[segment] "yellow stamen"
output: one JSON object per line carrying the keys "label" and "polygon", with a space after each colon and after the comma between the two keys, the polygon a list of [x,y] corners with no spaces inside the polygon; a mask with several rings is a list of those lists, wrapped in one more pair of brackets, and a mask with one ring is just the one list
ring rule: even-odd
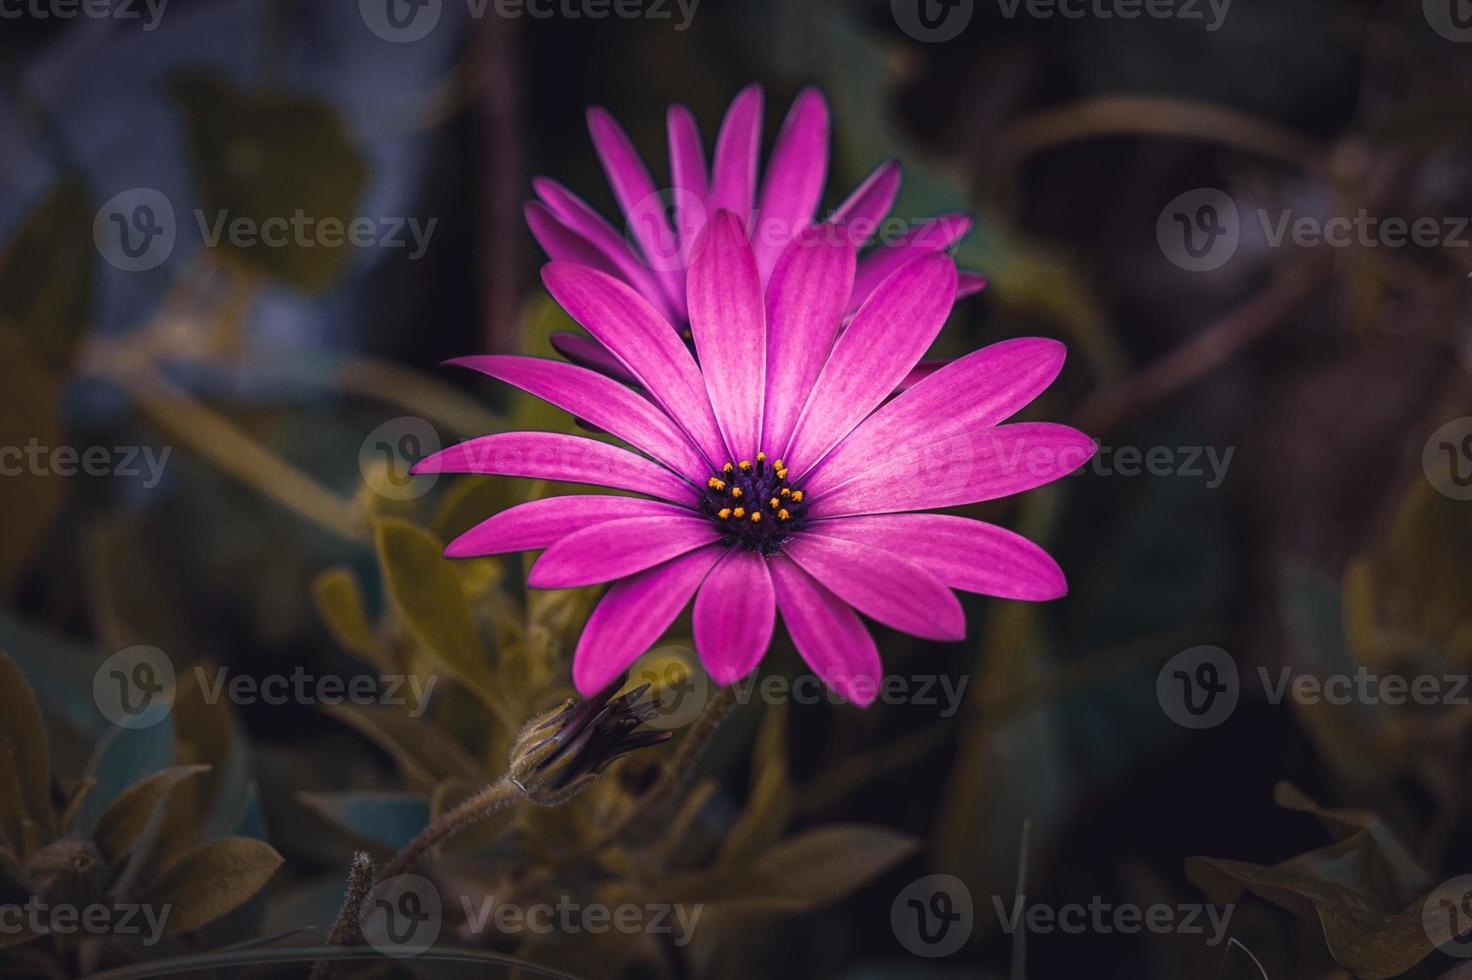
{"label": "yellow stamen", "polygon": [[745,516],[745,509],[741,507],[736,507],[733,512],[734,517],[739,519]]}
{"label": "yellow stamen", "polygon": [[757,462],[764,462],[766,458],[765,453],[759,451],[756,455]]}
{"label": "yellow stamen", "polygon": [[800,490],[794,490],[791,495],[791,499],[796,503],[800,503],[804,498],[804,492]]}
{"label": "yellow stamen", "polygon": [[782,470],[786,468],[784,463],[780,458],[774,461],[774,468],[778,470]]}
{"label": "yellow stamen", "polygon": [[729,474],[734,471],[734,465],[729,461],[724,464],[723,469],[723,473]]}
{"label": "yellow stamen", "polygon": [[724,508],[718,511],[718,517],[722,520],[726,520],[730,518],[732,514],[732,510],[729,508]]}
{"label": "yellow stamen", "polygon": [[754,523],[758,523],[761,521],[762,515],[760,512],[753,512],[750,516],[750,520]]}
{"label": "yellow stamen", "polygon": [[743,491],[741,487],[733,487],[731,490],[731,494],[733,498],[739,498],[743,496]]}
{"label": "yellow stamen", "polygon": [[790,519],[790,512],[785,508],[780,508],[777,513],[778,519],[781,521],[785,521]]}
{"label": "yellow stamen", "polygon": [[789,488],[783,487],[780,491],[780,497],[791,497],[792,492]]}
{"label": "yellow stamen", "polygon": [[769,501],[769,506],[773,509],[777,509],[779,505],[779,497],[772,497]]}
{"label": "yellow stamen", "polygon": [[786,469],[778,467],[776,471],[779,480],[786,480],[788,471]]}
{"label": "yellow stamen", "polygon": [[752,464],[750,460],[742,460],[739,464],[739,468],[743,471],[748,471],[752,468]]}
{"label": "yellow stamen", "polygon": [[707,485],[711,489],[718,491],[724,490],[726,486],[725,482],[716,477],[711,477],[708,481]]}

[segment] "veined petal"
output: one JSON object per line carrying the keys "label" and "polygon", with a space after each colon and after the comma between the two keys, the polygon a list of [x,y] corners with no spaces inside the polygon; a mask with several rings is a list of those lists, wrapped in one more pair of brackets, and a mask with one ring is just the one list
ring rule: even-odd
{"label": "veined petal", "polygon": [[811,223],[822,194],[828,167],[829,113],[824,98],[816,88],[806,88],[799,94],[788,114],[768,162],[763,182],[757,219],[752,235],[752,245],[761,279],[766,283],[774,265],[789,241]]}
{"label": "veined petal", "polygon": [[583,630],[574,656],[573,677],[578,691],[585,696],[592,696],[606,687],[660,637],[688,602],[724,549],[717,545],[711,545],[623,579],[613,584],[593,612]]}
{"label": "veined petal", "polygon": [[719,130],[715,152],[711,190],[711,209],[732,211],[744,224],[750,217],[755,197],[758,157],[760,146],[763,97],[761,88],[754,84],[743,89],[732,102]]}
{"label": "veined petal", "polygon": [[954,300],[956,268],[948,255],[940,254],[920,258],[896,272],[877,289],[838,339],[812,391],[783,457],[796,474],[806,472],[892,392],[931,344],[944,323]]}
{"label": "veined petal", "polygon": [[646,259],[652,267],[666,297],[677,311],[683,312],[684,304],[681,275],[672,258],[678,255],[678,243],[666,217],[665,208],[647,168],[624,131],[606,111],[593,106],[588,112],[589,130],[607,177],[624,215],[628,227]]}
{"label": "veined petal", "polygon": [[[672,185],[679,199],[675,205],[696,206],[704,213],[709,207],[710,194],[708,171],[698,124],[689,109],[683,105],[672,105],[667,114],[667,127]],[[676,217],[682,267],[688,267],[695,241],[702,229],[695,224],[703,224],[703,219],[683,221]]]}
{"label": "veined petal", "polygon": [[606,443],[570,435],[538,432],[514,432],[489,435],[464,442],[421,459],[413,468],[413,473],[471,473],[520,477],[596,485],[636,492],[688,504],[696,498],[692,485],[656,463]]}
{"label": "veined petal", "polygon": [[861,246],[873,236],[879,225],[890,212],[899,191],[902,179],[902,168],[898,160],[890,160],[877,167],[849,196],[835,211],[829,221],[849,227],[855,236],[854,245]]}
{"label": "veined petal", "polygon": [[882,669],[876,645],[870,633],[853,609],[790,560],[779,556],[768,562],[776,600],[792,640],[802,658],[825,684],[851,702],[863,706],[871,705],[878,693]]}
{"label": "veined petal", "polygon": [[964,614],[953,592],[935,575],[903,557],[859,542],[834,537],[799,533],[782,547],[785,554],[837,596],[875,620],[913,635],[941,641],[959,640],[965,636]]}
{"label": "veined petal", "polygon": [[804,534],[837,537],[870,545],[903,557],[935,575],[950,588],[1005,598],[1036,601],[1055,599],[1067,594],[1065,575],[1056,563],[1042,548],[1013,531],[980,521],[945,514],[890,514],[814,521],[804,530]]}
{"label": "veined petal", "polygon": [[766,329],[762,289],[751,247],[735,215],[722,211],[711,220],[696,247],[688,277],[690,323],[710,401],[733,460],[755,454],[760,434],[765,387]]}
{"label": "veined petal", "polygon": [[932,218],[920,223],[892,242],[882,243],[860,259],[849,310],[857,310],[879,286],[898,269],[920,257],[946,250],[969,232],[974,222],[970,215],[953,213]]}
{"label": "veined petal", "polygon": [[581,235],[563,224],[547,206],[536,200],[524,204],[524,216],[533,235],[551,260],[573,262],[595,268],[610,274],[619,275],[620,271],[599,249]]}
{"label": "veined petal", "polygon": [[868,467],[811,499],[810,518],[929,510],[1006,497],[1048,483],[1080,468],[1097,449],[1091,438],[1067,426],[1054,423],[1015,423],[962,433],[927,445],[915,452],[871,461]]}
{"label": "veined petal", "polygon": [[851,243],[810,227],[789,245],[777,263],[767,289],[767,369],[762,445],[779,449],[787,445],[800,414],[830,354],[851,291],[855,267],[855,248]]}
{"label": "veined petal", "polygon": [[615,381],[588,369],[550,359],[501,355],[456,358],[447,363],[467,367],[513,385],[604,430],[652,456],[698,484],[708,473],[708,463],[667,415],[647,399]]}
{"label": "veined petal", "polygon": [[538,499],[509,508],[481,522],[452,541],[445,549],[444,556],[453,558],[481,556],[544,549],[560,539],[591,525],[638,516],[684,517],[692,514],[690,510],[669,503],[642,498],[607,495],[570,495]]}
{"label": "veined petal", "polygon": [[775,624],[775,596],[766,558],[741,548],[730,548],[705,579],[695,600],[693,622],[696,647],[708,673],[718,685],[728,685],[746,676],[756,667],[769,645]]}
{"label": "veined petal", "polygon": [[988,285],[988,280],[981,274],[969,271],[961,271],[958,277],[957,300],[982,292]]}
{"label": "veined petal", "polygon": [[[608,272],[610,266],[615,275],[630,284],[667,318],[675,319],[675,314],[664,288],[641,258],[633,252],[626,238],[622,235],[589,205],[562,185],[546,177],[533,180],[533,187],[545,206],[564,225],[579,235],[604,258],[604,263],[592,266]],[[544,241],[543,246],[552,260],[561,261],[568,257],[553,253]]]}
{"label": "veined petal", "polygon": [[535,563],[528,576],[528,585],[535,588],[571,588],[604,583],[629,576],[716,541],[720,535],[708,519],[691,513],[684,515],[633,516],[589,526],[560,539],[550,546]]}
{"label": "veined petal", "polygon": [[691,355],[674,330],[636,291],[606,274],[568,263],[551,263],[543,267],[543,280],[554,298],[581,325],[620,360],[663,410],[682,427],[711,463],[717,464],[725,458],[724,442],[711,407],[704,380]]}
{"label": "veined petal", "polygon": [[1061,369],[1067,349],[1059,342],[1041,338],[1019,338],[994,344],[952,361],[875,411],[856,426],[842,442],[810,471],[804,486],[814,495],[868,468],[874,459],[902,456],[958,433],[993,425],[1015,414],[1051,384]]}

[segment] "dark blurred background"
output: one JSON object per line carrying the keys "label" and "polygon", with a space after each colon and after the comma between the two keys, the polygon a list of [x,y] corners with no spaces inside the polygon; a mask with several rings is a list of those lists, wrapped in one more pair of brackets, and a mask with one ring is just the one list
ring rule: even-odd
{"label": "dark blurred background", "polygon": [[[834,110],[827,210],[883,159],[904,159],[903,220],[966,209],[978,220],[957,259],[989,277],[988,290],[957,305],[937,357],[1025,334],[1065,340],[1069,363],[1032,414],[1078,425],[1103,447],[1080,475],[974,512],[1043,542],[1069,575],[1070,597],[1038,607],[967,596],[969,640],[948,647],[881,632],[887,670],[967,682],[961,704],[740,706],[701,765],[712,795],[692,813],[709,850],[761,822],[766,840],[856,821],[901,833],[912,844],[852,882],[785,908],[762,907],[766,877],[742,884],[750,904],[690,949],[586,954],[584,936],[532,947],[503,937],[461,939],[589,976],[1310,978],[1466,976],[1423,912],[1438,885],[1472,870],[1465,679],[1472,661],[1472,379],[1468,376],[1472,249],[1472,7],[1463,0],[1175,2],[703,0],[595,19],[563,0],[545,18],[446,0],[423,36],[398,35],[367,0],[174,0],[163,8],[0,1],[0,446],[107,450],[91,474],[42,452],[0,478],[0,640],[43,705],[58,791],[97,766],[109,726],[91,686],[103,658],[140,644],[244,677],[362,673],[365,646],[434,644],[409,627],[377,521],[412,522],[444,538],[511,490],[384,485],[373,448],[385,438],[407,456],[512,424],[567,425],[439,362],[487,350],[550,354],[546,333],[565,326],[536,277],[544,258],[520,215],[535,175],[555,176],[620,224],[583,122],[590,103],[610,109],[666,186],[664,109],[688,103],[709,145],[727,102],[751,80],[767,92],[765,155],[794,94],[817,84]],[[240,833],[266,841],[285,859],[228,935],[190,934],[170,955],[332,922],[353,847],[386,853],[441,800],[370,723],[293,699],[229,707]],[[1230,943],[1181,928],[1006,931],[1020,872],[1030,905],[1195,906],[1231,905]],[[298,214],[374,220],[367,247],[209,245],[214,217]],[[900,896],[932,873],[959,878],[973,911],[968,942],[944,957],[914,940]],[[1273,692],[1284,668],[1299,676],[1436,677],[1436,703],[1398,705],[1360,691],[1341,704]],[[121,947],[89,952],[45,941],[0,949],[5,975],[71,976],[163,954]],[[527,602],[518,558],[480,562],[465,593],[497,645]],[[1220,648],[1234,709],[1191,728],[1175,675],[1198,680],[1202,645]],[[466,860],[497,882],[544,861],[526,849]],[[120,254],[108,229],[136,219],[161,230],[145,255]],[[462,706],[446,723],[494,774],[494,738],[476,743]],[[404,963],[353,968],[470,976],[492,968]],[[676,901],[671,877],[642,876],[643,901]],[[724,852],[726,869],[758,865],[755,845]],[[763,669],[795,675],[797,658],[782,650]],[[1314,237],[1339,217],[1347,238]]]}

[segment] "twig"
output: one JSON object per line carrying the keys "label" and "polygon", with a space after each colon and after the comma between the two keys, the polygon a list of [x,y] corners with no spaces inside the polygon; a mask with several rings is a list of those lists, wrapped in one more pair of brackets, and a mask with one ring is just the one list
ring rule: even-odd
{"label": "twig", "polygon": [[[327,940],[329,946],[346,946],[355,945],[360,937],[362,909],[374,882],[375,864],[366,852],[358,851],[350,865],[347,886],[343,904]],[[328,980],[336,974],[337,962],[323,958],[314,963],[309,980]]]}

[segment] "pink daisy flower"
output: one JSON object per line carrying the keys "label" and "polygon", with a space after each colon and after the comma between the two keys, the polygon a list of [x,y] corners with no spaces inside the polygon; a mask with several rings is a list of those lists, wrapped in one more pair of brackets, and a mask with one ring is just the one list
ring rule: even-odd
{"label": "pink daisy flower", "polygon": [[[537,199],[524,207],[529,227],[549,257],[598,269],[629,285],[682,333],[688,324],[687,273],[693,249],[710,216],[722,210],[732,213],[748,231],[761,283],[767,284],[786,245],[812,223],[827,180],[830,116],[823,95],[811,87],[799,93],[783,125],[758,188],[758,171],[763,109],[763,90],[751,84],[734,99],[720,128],[710,170],[695,117],[683,104],[668,109],[670,189],[663,195],[625,132],[607,112],[594,106],[587,113],[590,133],[629,233],[624,235],[566,187],[546,177],[533,180]],[[850,316],[890,273],[913,258],[950,248],[971,230],[972,218],[961,212],[930,218],[890,238],[887,234],[861,258],[844,311]],[[890,160],[865,179],[821,226],[826,233],[864,243],[885,227],[901,183],[900,163]],[[569,359],[628,381],[622,366],[596,339],[561,331],[551,341]],[[982,290],[986,283],[979,274],[960,274],[958,292],[962,297]]]}
{"label": "pink daisy flower", "polygon": [[1051,600],[1067,591],[1062,571],[1042,549],[1007,529],[953,515],[918,513],[1011,495],[1054,480],[1083,464],[1095,450],[1089,437],[1051,422],[1000,424],[1044,390],[1061,368],[1065,348],[1053,340],[1019,338],[958,358],[893,399],[890,395],[935,339],[953,305],[959,280],[953,260],[943,251],[911,259],[877,284],[842,330],[858,271],[853,243],[807,228],[781,251],[766,282],[739,215],[718,211],[693,249],[685,295],[696,355],[680,340],[663,311],[614,275],[576,263],[552,262],[542,275],[551,294],[612,356],[648,397],[596,372],[564,361],[514,356],[467,357],[456,362],[521,388],[626,442],[634,451],[582,436],[531,432],[496,433],[452,447],[420,461],[415,471],[493,474],[595,485],[642,495],[572,495],[536,500],[495,515],[449,544],[446,556],[460,557],[545,549],[529,574],[529,586],[553,589],[612,583],[587,622],[574,656],[573,681],[585,696],[602,690],[653,645],[692,598],[695,645],[710,676],[724,686],[752,672],[769,646],[778,611],[799,653],[823,681],[850,701],[867,705],[877,694],[881,668],[875,642],[859,614],[901,631],[944,642],[963,638],[966,623],[954,589],[1025,600]]}

